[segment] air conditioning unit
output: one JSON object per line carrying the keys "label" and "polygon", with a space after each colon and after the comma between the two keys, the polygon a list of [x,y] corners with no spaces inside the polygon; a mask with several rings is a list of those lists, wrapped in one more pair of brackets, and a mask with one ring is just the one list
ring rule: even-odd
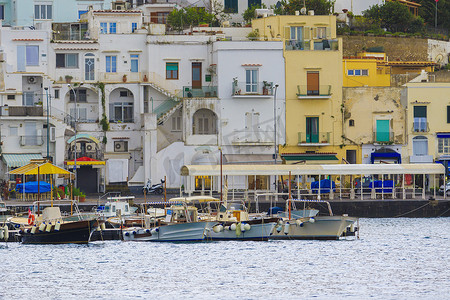
{"label": "air conditioning unit", "polygon": [[89,152],[95,152],[96,150],[96,143],[86,143],[86,151]]}
{"label": "air conditioning unit", "polygon": [[[81,151],[81,144],[77,143],[76,145],[76,149],[77,152]],[[70,146],[72,147],[72,151],[74,151],[75,149],[75,145]]]}
{"label": "air conditioning unit", "polygon": [[127,152],[128,150],[128,142],[126,141],[118,141],[114,142],[114,151],[117,152]]}
{"label": "air conditioning unit", "polygon": [[37,82],[37,78],[34,76],[30,76],[27,78],[27,82],[30,84],[35,84]]}
{"label": "air conditioning unit", "polygon": [[56,127],[50,127],[49,130],[49,141],[51,142],[55,142],[56,140]]}
{"label": "air conditioning unit", "polygon": [[118,1],[117,2],[113,2],[112,5],[112,9],[115,10],[126,10],[127,6],[127,3],[126,2]]}

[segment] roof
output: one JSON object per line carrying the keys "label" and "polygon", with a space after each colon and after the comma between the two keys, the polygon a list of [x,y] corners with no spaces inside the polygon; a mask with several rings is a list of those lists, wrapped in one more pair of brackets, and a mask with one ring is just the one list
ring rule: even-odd
{"label": "roof", "polygon": [[43,158],[41,154],[2,154],[3,159],[8,167],[12,168],[21,167],[30,163],[30,160],[35,159],[41,159]]}
{"label": "roof", "polygon": [[[222,165],[222,175],[238,176],[253,175],[289,175],[289,171],[293,175],[359,175],[382,174],[445,174],[445,169],[442,164],[431,163],[427,164],[355,164],[299,165]],[[181,176],[220,176],[221,172],[221,165],[186,165],[181,168]]]}

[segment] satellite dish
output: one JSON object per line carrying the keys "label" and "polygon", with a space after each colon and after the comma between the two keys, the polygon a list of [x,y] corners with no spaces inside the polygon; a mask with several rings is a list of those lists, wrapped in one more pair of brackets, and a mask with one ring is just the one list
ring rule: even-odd
{"label": "satellite dish", "polygon": [[302,7],[304,8],[301,8],[301,13],[302,15],[306,15],[307,11],[306,7]]}

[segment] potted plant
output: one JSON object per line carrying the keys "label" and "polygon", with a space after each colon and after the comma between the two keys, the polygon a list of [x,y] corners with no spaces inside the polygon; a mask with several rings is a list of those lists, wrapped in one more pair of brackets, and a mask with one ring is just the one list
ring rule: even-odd
{"label": "potted plant", "polygon": [[85,202],[86,198],[86,195],[82,192],[80,192],[79,197],[79,202]]}
{"label": "potted plant", "polygon": [[271,86],[271,84],[269,82],[265,81],[263,81],[263,95],[268,95],[269,90]]}
{"label": "potted plant", "polygon": [[71,81],[73,78],[74,77],[70,75],[66,75],[65,77],[66,83],[71,83]]}

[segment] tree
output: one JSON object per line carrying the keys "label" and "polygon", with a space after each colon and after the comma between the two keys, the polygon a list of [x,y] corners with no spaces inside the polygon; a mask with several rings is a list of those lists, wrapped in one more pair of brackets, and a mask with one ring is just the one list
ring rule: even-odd
{"label": "tree", "polygon": [[242,15],[244,19],[247,23],[251,23],[251,20],[255,18],[255,10],[258,9],[263,8],[267,8],[267,6],[263,3],[260,5],[253,5],[247,8]]}
{"label": "tree", "polygon": [[289,0],[289,3],[283,2],[282,3],[284,6],[284,13],[290,15],[294,15],[296,11],[300,11],[304,6],[308,10],[314,10],[314,15],[329,15],[333,6],[334,1],[322,0]]}
{"label": "tree", "polygon": [[178,9],[173,10],[169,13],[167,21],[170,26],[175,30],[181,31],[184,28],[188,26],[197,26],[201,23],[213,24],[211,23],[218,21],[213,14],[207,12],[204,8],[198,7],[187,7],[189,8],[184,8],[177,10]]}
{"label": "tree", "polygon": [[363,16],[373,21],[374,23],[379,24],[380,27],[385,28],[389,31],[394,32],[406,32],[414,20],[416,28],[421,20],[416,18],[409,10],[406,6],[398,2],[387,2],[382,5],[375,5],[371,7],[367,10],[363,11]]}

